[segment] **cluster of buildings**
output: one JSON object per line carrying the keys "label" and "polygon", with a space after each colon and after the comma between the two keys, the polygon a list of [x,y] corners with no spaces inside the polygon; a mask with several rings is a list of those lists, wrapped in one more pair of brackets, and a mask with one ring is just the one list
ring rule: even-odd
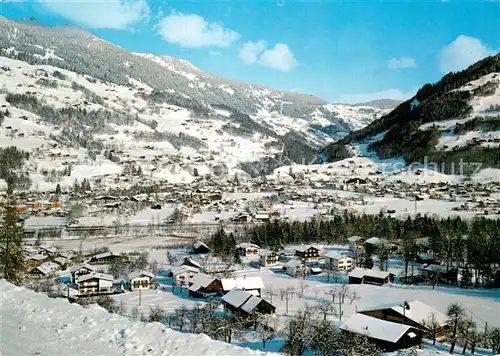
{"label": "cluster of buildings", "polygon": [[74,297],[78,297],[118,293],[127,290],[133,291],[141,289],[145,289],[156,288],[157,284],[153,280],[156,276],[148,271],[132,271],[121,278],[113,278],[115,276],[102,272],[107,269],[108,265],[117,261],[128,262],[128,256],[109,252],[104,252],[86,257],[82,263],[78,263],[82,258],[77,256],[76,252],[72,250],[64,252],[60,251],[56,248],[48,245],[42,245],[37,247],[33,246],[25,246],[24,251],[24,262],[27,270],[28,276],[34,279],[51,278],[59,278],[58,272],[69,270],[71,277],[71,285],[68,289],[68,296]]}

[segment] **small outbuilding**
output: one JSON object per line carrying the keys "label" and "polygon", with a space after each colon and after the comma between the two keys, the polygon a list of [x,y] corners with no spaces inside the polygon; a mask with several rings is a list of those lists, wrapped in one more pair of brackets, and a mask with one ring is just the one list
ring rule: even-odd
{"label": "small outbuilding", "polygon": [[192,253],[195,254],[206,254],[211,252],[211,249],[204,243],[200,241],[197,241],[193,244],[192,249]]}
{"label": "small outbuilding", "polygon": [[235,288],[221,298],[221,300],[225,308],[236,314],[245,315],[251,315],[256,312],[263,314],[274,314],[276,309],[277,308],[267,301],[259,297],[258,297],[247,291]]}
{"label": "small outbuilding", "polygon": [[353,269],[348,275],[349,284],[363,284],[382,285],[388,283],[393,282],[395,276],[391,273],[386,271],[379,271],[370,269],[358,268]]}

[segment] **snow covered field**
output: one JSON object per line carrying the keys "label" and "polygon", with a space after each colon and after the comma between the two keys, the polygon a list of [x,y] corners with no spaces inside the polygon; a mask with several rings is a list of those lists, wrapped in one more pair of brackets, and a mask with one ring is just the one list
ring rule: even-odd
{"label": "snow covered field", "polygon": [[148,323],[134,322],[124,317],[109,313],[95,304],[86,309],[76,304],[70,304],[64,299],[51,299],[44,295],[11,285],[4,280],[0,280],[0,313],[1,317],[0,352],[1,356],[44,355],[170,355],[265,355],[265,353],[235,346],[223,342],[215,341],[204,335],[183,334],[172,330],[159,323]]}
{"label": "snow covered field", "polygon": [[[356,291],[361,299],[352,303],[347,300],[343,306],[343,320],[353,314],[358,310],[390,303],[401,303],[406,300],[419,300],[445,313],[448,305],[453,302],[457,302],[461,304],[478,324],[484,326],[485,321],[490,325],[500,325],[500,290],[467,290],[451,287],[438,287],[434,290],[429,286],[408,286],[392,284],[380,287],[369,285],[349,285],[350,291]],[[263,280],[265,288],[262,294],[265,299],[271,300],[268,294],[269,289],[277,294],[280,289],[291,288],[295,290],[293,297],[289,297],[288,306],[288,314],[294,314],[307,305],[313,305],[323,300],[332,300],[327,291],[334,287],[339,287],[339,283],[327,282],[327,277],[322,275],[310,276],[304,280],[292,277],[277,271],[264,269],[260,270],[235,272],[235,277],[251,277],[260,276]],[[199,302],[203,303],[203,301],[189,298],[186,289],[181,293],[177,287],[172,295],[170,285],[165,285],[166,291],[158,290],[142,291],[141,304],[139,308],[139,292],[132,292],[114,296],[115,299],[129,309],[137,305],[140,311],[147,313],[150,306],[158,305],[170,312],[182,305],[190,307]],[[274,295],[271,303],[276,306],[278,315],[286,314],[286,300]],[[304,296],[299,296],[302,284],[305,285]]]}
{"label": "snow covered field", "polygon": [[[127,318],[116,314],[111,314],[94,304],[85,309],[77,304],[71,304],[62,299],[54,299],[10,284],[0,279],[0,315],[2,316],[0,338],[0,354],[4,356],[35,355],[137,355],[172,355],[276,355],[275,353],[259,351],[261,342],[241,341],[236,340],[231,344],[213,340],[202,334],[188,334],[174,331],[159,323],[134,322]],[[160,304],[159,296],[164,296],[171,293],[147,291],[142,293],[142,301],[146,304],[161,305],[169,310],[168,306],[172,304],[172,299]],[[428,341],[424,349],[416,351],[419,356],[446,354],[446,345],[437,345],[433,348]],[[269,341],[266,348],[270,350],[278,350],[282,343],[281,339]],[[128,301],[135,304],[137,300],[137,293],[129,293],[130,297]],[[393,301],[392,297],[386,299],[382,297],[378,304]],[[346,304],[346,317],[351,314],[350,305]],[[463,302],[465,297],[457,298],[452,297],[449,302],[457,300]],[[182,300],[187,307],[192,306],[192,301]],[[239,347],[234,344],[248,345],[257,350],[244,347]],[[305,293],[303,304],[307,301],[309,293]],[[488,355],[479,349],[478,355]],[[429,298],[425,302],[435,306]],[[360,307],[366,303],[361,302]]]}

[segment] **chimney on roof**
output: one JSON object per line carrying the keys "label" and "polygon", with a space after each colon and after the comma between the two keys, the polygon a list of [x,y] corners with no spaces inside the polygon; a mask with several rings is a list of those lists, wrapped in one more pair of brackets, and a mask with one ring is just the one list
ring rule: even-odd
{"label": "chimney on roof", "polygon": [[244,274],[243,279],[246,279],[246,275],[245,276]]}

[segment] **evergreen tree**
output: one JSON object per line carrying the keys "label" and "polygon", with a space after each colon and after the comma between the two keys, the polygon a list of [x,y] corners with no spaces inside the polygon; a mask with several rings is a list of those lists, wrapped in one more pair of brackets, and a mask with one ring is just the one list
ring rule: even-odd
{"label": "evergreen tree", "polygon": [[372,256],[370,253],[365,253],[363,257],[362,266],[367,269],[372,269],[374,266],[374,264]]}
{"label": "evergreen tree", "polygon": [[25,273],[25,268],[23,254],[23,239],[24,235],[22,227],[19,226],[17,214],[13,208],[8,208],[4,217],[4,222],[0,232],[0,255],[1,271],[5,279],[10,282],[18,285],[23,281]]}
{"label": "evergreen tree", "polygon": [[463,269],[462,272],[461,286],[464,288],[466,288],[472,285],[472,274],[470,269],[467,264]]}
{"label": "evergreen tree", "polygon": [[81,191],[84,192],[89,191],[91,190],[91,186],[89,180],[86,178],[85,177],[82,181],[81,186]]}
{"label": "evergreen tree", "polygon": [[55,192],[56,196],[58,196],[59,197],[62,193],[61,187],[59,183],[56,186]]}
{"label": "evergreen tree", "polygon": [[77,179],[75,179],[73,186],[73,191],[76,193],[80,192],[80,186]]}
{"label": "evergreen tree", "polygon": [[237,250],[235,248],[234,250],[234,263],[237,264],[241,264],[242,262],[239,254]]}
{"label": "evergreen tree", "polygon": [[384,243],[382,245],[378,247],[377,252],[377,253],[379,260],[379,267],[382,272],[384,270],[384,266],[385,264],[385,269],[387,272],[388,265],[388,261],[390,257],[390,250],[388,245]]}

